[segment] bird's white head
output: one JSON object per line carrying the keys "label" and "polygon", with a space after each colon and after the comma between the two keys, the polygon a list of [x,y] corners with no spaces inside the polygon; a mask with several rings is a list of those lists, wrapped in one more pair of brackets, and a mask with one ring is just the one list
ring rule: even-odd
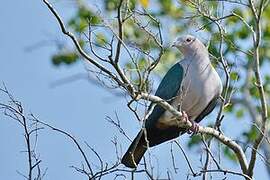
{"label": "bird's white head", "polygon": [[204,45],[200,40],[195,37],[191,35],[186,35],[184,36],[178,37],[175,42],[174,42],[172,46],[177,48],[178,49],[182,52],[184,56],[195,55],[193,54],[199,51],[203,52],[207,51]]}

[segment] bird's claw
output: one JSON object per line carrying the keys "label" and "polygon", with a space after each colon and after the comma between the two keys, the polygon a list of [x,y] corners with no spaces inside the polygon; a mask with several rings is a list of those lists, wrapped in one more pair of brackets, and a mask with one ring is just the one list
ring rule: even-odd
{"label": "bird's claw", "polygon": [[183,118],[187,123],[187,121],[191,122],[192,126],[188,129],[187,133],[190,134],[192,134],[193,135],[198,133],[199,129],[199,125],[195,122],[192,120],[190,120],[186,112],[184,111],[182,112]]}
{"label": "bird's claw", "polygon": [[186,112],[184,111],[182,111],[183,120],[185,120],[185,122],[189,121],[189,118]]}
{"label": "bird's claw", "polygon": [[187,133],[193,135],[197,134],[199,130],[199,125],[195,122],[191,120],[189,120],[192,124],[192,126],[188,129]]}

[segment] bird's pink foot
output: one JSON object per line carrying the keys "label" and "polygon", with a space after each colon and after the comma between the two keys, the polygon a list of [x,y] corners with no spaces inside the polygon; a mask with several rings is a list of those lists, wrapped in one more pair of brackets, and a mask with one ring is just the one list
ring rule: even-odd
{"label": "bird's pink foot", "polygon": [[187,131],[188,134],[193,134],[191,135],[197,134],[199,129],[199,125],[195,122],[194,121],[189,119],[189,117],[185,111],[182,111],[183,121],[184,119],[187,123],[187,121],[191,122],[192,125]]}
{"label": "bird's pink foot", "polygon": [[188,132],[187,130],[188,134],[193,134],[191,135],[197,134],[199,129],[199,125],[195,122],[192,120],[190,120],[186,112],[184,111],[182,111],[183,118],[186,122],[189,121],[190,121],[192,125],[188,130]]}
{"label": "bird's pink foot", "polygon": [[198,133],[199,129],[199,125],[195,122],[193,120],[189,120],[192,124],[192,126],[188,129],[187,133],[190,134],[192,134],[193,135]]}
{"label": "bird's pink foot", "polygon": [[182,111],[182,114],[183,118],[186,122],[189,121],[189,118],[186,112],[184,111]]}

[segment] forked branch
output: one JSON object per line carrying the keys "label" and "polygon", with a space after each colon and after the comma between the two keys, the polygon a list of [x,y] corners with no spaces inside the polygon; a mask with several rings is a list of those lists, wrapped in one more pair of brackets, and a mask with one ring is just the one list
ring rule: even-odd
{"label": "forked branch", "polygon": [[[127,78],[118,64],[114,64],[114,70],[118,73],[117,75],[113,74],[110,70],[90,57],[82,48],[78,42],[76,38],[72,33],[68,32],[64,24],[59,15],[56,11],[47,0],[42,0],[47,6],[52,13],[56,18],[61,28],[62,32],[70,38],[73,42],[78,51],[82,57],[101,71],[106,74],[118,84],[120,88],[124,88],[128,93],[133,100],[138,101],[142,99],[152,102],[161,106],[165,109],[172,113],[175,117],[179,119],[180,125],[188,128],[192,126],[191,122],[182,120],[182,113],[177,110],[166,101],[158,97],[145,92],[140,91],[135,89],[133,85],[128,78]],[[248,167],[246,157],[241,147],[234,141],[228,137],[216,130],[212,128],[208,127],[201,127],[200,125],[198,133],[207,134],[214,137],[222,143],[230,148],[236,155],[243,173],[246,174]],[[119,30],[118,45],[118,49],[116,54],[117,56],[113,63],[119,63],[120,50],[122,42],[121,34],[122,30],[122,25],[121,12],[118,8],[118,26]]]}

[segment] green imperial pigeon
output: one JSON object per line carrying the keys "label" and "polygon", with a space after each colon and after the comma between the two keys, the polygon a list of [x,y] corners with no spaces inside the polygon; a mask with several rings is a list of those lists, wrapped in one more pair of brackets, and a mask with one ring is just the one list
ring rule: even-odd
{"label": "green imperial pigeon", "polygon": [[183,116],[193,124],[189,130],[178,126],[179,120],[174,117],[171,113],[157,104],[145,122],[145,127],[138,134],[123,157],[121,162],[126,166],[132,168],[136,168],[141,159],[148,148],[162,143],[169,140],[173,139],[186,132],[191,131],[195,133],[198,129],[198,125],[196,123],[200,122],[205,116],[212,112],[222,91],[222,81],[210,62],[208,51],[202,42],[194,36],[186,35],[187,36],[180,37],[174,42],[173,46],[180,50],[184,57],[184,59],[175,64],[167,73],[161,82],[155,94],[157,96],[165,100],[177,109],[183,112]]}

